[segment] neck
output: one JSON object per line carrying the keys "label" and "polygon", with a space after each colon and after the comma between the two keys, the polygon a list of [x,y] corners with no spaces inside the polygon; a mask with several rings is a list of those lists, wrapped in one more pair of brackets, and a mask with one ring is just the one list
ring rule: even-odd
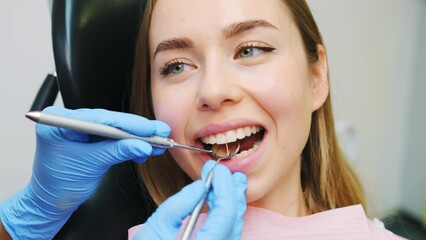
{"label": "neck", "polygon": [[261,198],[254,201],[248,203],[248,206],[263,208],[279,213],[285,216],[296,217],[309,215],[309,211],[307,207],[301,184],[300,168],[300,164],[297,164],[293,167],[297,168],[293,171],[289,171],[292,173],[278,180],[274,187],[271,188],[274,189]]}
{"label": "neck", "polygon": [[304,199],[303,194],[301,187],[295,194],[287,194],[275,197],[266,197],[253,202],[246,204],[249,206],[263,208],[279,213],[285,216],[293,217],[297,217],[309,215],[309,212]]}

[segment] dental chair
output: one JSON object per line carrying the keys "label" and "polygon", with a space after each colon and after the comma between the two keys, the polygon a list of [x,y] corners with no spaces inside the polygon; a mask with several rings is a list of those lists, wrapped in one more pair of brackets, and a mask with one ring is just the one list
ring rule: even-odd
{"label": "dental chair", "polygon": [[[52,37],[56,74],[48,74],[37,95],[31,107],[32,111],[42,109],[53,104],[59,91],[62,97],[64,106],[71,109],[82,108],[102,108],[111,110],[127,112],[129,108],[130,81],[131,77],[135,44],[143,7],[145,1],[133,0],[53,0],[51,4],[52,24]],[[155,206],[138,177],[135,163],[128,161],[112,167],[104,176],[96,192],[82,205],[73,214],[54,239],[127,239],[127,231],[130,227],[145,222],[147,218],[155,210]]]}

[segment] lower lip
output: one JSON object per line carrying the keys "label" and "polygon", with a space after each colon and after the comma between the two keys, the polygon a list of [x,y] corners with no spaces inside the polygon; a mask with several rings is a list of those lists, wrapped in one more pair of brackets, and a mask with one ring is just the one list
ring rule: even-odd
{"label": "lower lip", "polygon": [[[267,133],[265,132],[263,139],[259,144],[255,150],[255,151],[245,157],[227,160],[222,160],[219,164],[225,165],[232,173],[237,172],[247,173],[250,168],[260,159],[260,157],[264,151],[265,145],[264,143],[267,137]],[[211,158],[211,157],[206,154],[202,154],[202,158],[205,162],[212,159]]]}

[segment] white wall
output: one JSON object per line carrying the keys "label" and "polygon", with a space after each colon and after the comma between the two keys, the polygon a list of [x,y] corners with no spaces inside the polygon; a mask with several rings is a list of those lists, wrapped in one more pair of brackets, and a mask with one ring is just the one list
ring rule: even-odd
{"label": "white wall", "polygon": [[[409,116],[409,108],[412,98],[412,87],[416,74],[417,63],[420,59],[416,53],[418,47],[424,47],[418,43],[421,24],[421,18],[424,13],[426,1],[420,0],[359,0],[355,1],[329,0],[308,0],[317,19],[328,49],[333,101],[337,121],[349,122],[354,128],[358,135],[358,154],[353,164],[358,171],[366,190],[370,215],[381,216],[400,206],[406,196],[402,197],[402,189],[408,187],[402,184],[403,180],[411,177],[409,172],[403,171],[407,161],[408,123],[413,115]],[[421,179],[413,189],[426,187],[426,180],[424,176],[417,176]],[[425,195],[419,196],[417,191],[410,191],[413,198],[424,200]],[[419,147],[413,151],[425,151]],[[421,205],[417,212],[422,212]]]}
{"label": "white wall", "polygon": [[0,162],[0,201],[12,194],[25,185],[30,176],[35,145],[34,132],[34,124],[25,118],[24,114],[29,110],[36,93],[46,75],[54,69],[53,56],[51,48],[50,15],[47,1],[21,0],[19,1],[0,1],[0,102],[1,115],[0,126],[0,134],[1,138],[0,151],[2,156]]}
{"label": "white wall", "polygon": [[[421,17],[425,15],[425,0],[359,0],[355,1],[343,0],[308,0],[320,27],[328,49],[333,99],[337,122],[347,123],[354,128],[358,136],[357,155],[353,163],[366,187],[371,215],[382,216],[404,203],[413,203],[414,212],[425,198],[416,194],[414,190],[426,186],[425,176],[416,175],[419,179],[409,181],[411,171],[420,165],[413,160],[410,167],[405,167],[406,158],[424,158],[425,154],[421,152],[421,143],[412,138],[416,129],[408,130],[418,111],[408,108],[413,101],[418,99],[426,101],[425,97],[417,98],[411,94],[424,94],[414,86],[423,87],[425,82],[415,83],[414,79],[425,78],[426,73],[418,70],[420,57],[416,53],[420,37]],[[30,176],[34,147],[34,124],[24,117],[31,104],[34,97],[46,74],[54,69],[50,35],[50,18],[47,1],[0,1],[0,29],[2,29],[0,40],[0,106],[3,112],[0,127],[0,133],[2,137],[0,148],[3,157],[0,161],[0,200],[5,198],[26,184]],[[425,107],[418,103],[417,110]],[[408,194],[412,201],[405,201]],[[406,145],[417,141],[415,145]],[[405,184],[410,184],[410,191]],[[415,153],[419,153],[414,157],[410,157]]]}
{"label": "white wall", "polygon": [[405,163],[403,168],[403,177],[402,181],[403,187],[401,197],[401,207],[406,210],[420,217],[422,208],[424,215],[424,222],[426,225],[426,178],[425,174],[426,168],[426,143],[425,139],[426,133],[426,105],[426,48],[424,45],[426,42],[426,4],[424,4],[420,10],[424,13],[421,17],[420,21],[421,23],[418,31],[420,35],[416,44],[418,49],[415,55],[416,61],[414,65],[415,69],[413,83],[411,87],[411,95],[408,109],[410,118],[409,116],[407,127],[408,135],[405,151]]}

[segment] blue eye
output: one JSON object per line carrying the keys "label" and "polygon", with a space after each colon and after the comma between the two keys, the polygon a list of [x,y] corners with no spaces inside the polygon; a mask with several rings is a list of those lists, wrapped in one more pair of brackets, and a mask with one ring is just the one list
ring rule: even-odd
{"label": "blue eye", "polygon": [[275,50],[275,48],[267,46],[263,45],[265,44],[257,43],[243,43],[237,47],[235,57],[238,58],[247,58],[254,57],[265,52],[271,52]]}
{"label": "blue eye", "polygon": [[171,68],[170,72],[173,74],[177,74],[183,72],[184,68],[184,64],[181,63],[176,65],[171,66]]}
{"label": "blue eye", "polygon": [[188,64],[186,64],[179,60],[172,60],[172,61],[166,64],[160,71],[161,75],[162,75],[166,76],[170,74],[175,75],[182,73],[189,68]]}
{"label": "blue eye", "polygon": [[239,54],[239,57],[245,58],[246,57],[250,57],[254,55],[254,48],[244,48],[246,49],[242,49]]}

